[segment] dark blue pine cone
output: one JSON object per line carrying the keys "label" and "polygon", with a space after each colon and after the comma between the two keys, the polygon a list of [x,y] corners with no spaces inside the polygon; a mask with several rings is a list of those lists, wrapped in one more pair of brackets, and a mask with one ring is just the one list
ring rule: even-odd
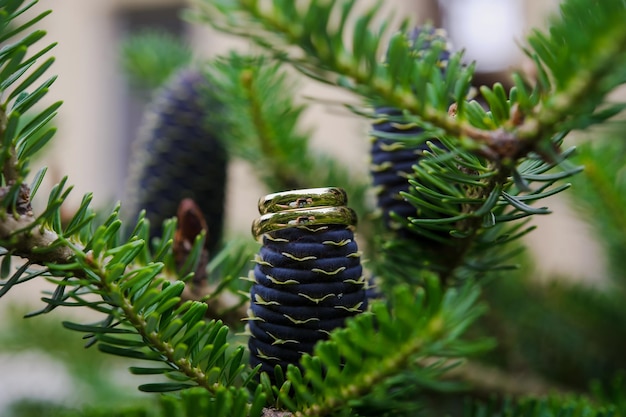
{"label": "dark blue pine cone", "polygon": [[[400,237],[416,237],[416,235],[408,231],[403,224],[394,220],[391,213],[403,218],[420,216],[415,207],[401,197],[399,193],[409,191],[408,175],[413,172],[412,166],[420,160],[424,152],[430,149],[426,138],[417,145],[412,145],[402,141],[414,140],[424,133],[423,129],[408,120],[399,109],[388,107],[377,107],[375,111],[377,118],[372,124],[371,173],[377,197],[377,206],[381,209],[384,223],[389,229],[395,230]],[[440,39],[445,41],[444,32],[440,29],[429,29],[425,36],[422,29],[416,28],[411,33],[408,38],[418,53],[428,48],[432,39]],[[443,71],[450,54],[450,50],[446,49],[441,53],[439,64]],[[429,139],[434,146],[444,147],[437,139]]]}
{"label": "dark blue pine cone", "polygon": [[253,368],[261,363],[261,369],[273,379],[275,365],[286,369],[288,364],[297,365],[302,353],[312,353],[315,343],[328,337],[330,331],[343,325],[347,318],[365,311],[367,307],[366,282],[360,260],[360,253],[351,228],[345,224],[321,224],[308,209],[296,209],[289,212],[305,212],[308,220],[307,226],[286,227],[263,234],[263,245],[256,259],[256,265],[249,277],[254,283],[250,291],[251,301],[248,320],[250,361]]}
{"label": "dark blue pine cone", "polygon": [[211,86],[199,71],[186,69],[174,75],[165,86],[158,91],[145,115],[144,122],[131,156],[129,186],[128,184],[129,213],[133,216],[144,208],[151,225],[151,235],[160,236],[163,221],[176,215],[178,205],[185,198],[192,198],[200,208],[208,227],[207,247],[210,253],[215,249],[221,237],[224,209],[224,199],[227,163],[227,153],[213,128],[207,123],[208,115],[216,110],[215,103],[211,103],[206,92]]}

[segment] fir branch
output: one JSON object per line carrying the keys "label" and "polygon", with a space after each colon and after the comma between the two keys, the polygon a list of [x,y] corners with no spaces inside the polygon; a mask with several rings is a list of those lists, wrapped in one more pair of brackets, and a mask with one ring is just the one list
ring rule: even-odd
{"label": "fir branch", "polygon": [[[268,8],[263,7],[256,1],[225,2],[200,0],[198,4],[200,11],[194,16],[220,30],[250,38],[261,46],[273,52],[275,56],[294,64],[296,68],[316,79],[349,89],[368,98],[402,109],[419,116],[422,121],[441,128],[453,136],[473,138],[490,146],[515,146],[513,136],[503,131],[491,132],[478,129],[465,122],[449,117],[447,108],[443,111],[433,107],[417,98],[409,85],[397,85],[388,78],[393,74],[387,71],[387,65],[376,61],[376,56],[379,51],[378,40],[388,28],[374,29],[367,26],[371,17],[379,12],[380,5],[369,10],[361,20],[363,26],[355,28],[354,39],[368,39],[357,47],[356,41],[352,51],[345,47],[342,39],[346,34],[342,32],[344,23],[354,6],[354,2],[347,2],[342,6],[337,6],[335,2],[327,3],[312,1],[298,9],[289,3],[275,2]],[[327,21],[335,8],[341,8],[341,27],[336,29]],[[287,46],[298,46],[307,54],[305,58],[293,58],[288,51]],[[320,45],[322,38],[333,44],[332,48]],[[228,15],[229,19],[221,19],[219,15]],[[402,69],[410,74],[416,70]],[[469,77],[463,72],[459,79]],[[465,69],[467,73],[471,74],[471,69]],[[309,26],[299,28],[299,24]],[[368,65],[362,64],[365,59]]]}
{"label": "fir branch", "polygon": [[259,243],[246,237],[236,238],[229,238],[226,244],[211,260],[207,268],[208,280],[203,284],[192,288],[186,287],[181,296],[183,301],[192,300],[205,302],[208,306],[207,317],[221,320],[233,330],[243,326],[243,319],[247,317],[250,282],[240,278],[250,271],[253,257],[259,251]]}
{"label": "fir branch", "polygon": [[[299,176],[287,169],[291,165],[287,154],[289,147],[280,145],[281,139],[277,134],[275,121],[267,117],[267,104],[264,99],[266,94],[272,87],[279,88],[282,83],[280,77],[275,81],[280,85],[272,86],[257,85],[263,82],[255,71],[251,68],[241,74],[241,85],[248,103],[252,123],[256,132],[261,153],[270,165],[271,175],[277,184],[273,189],[293,189],[304,188],[297,183]],[[287,108],[297,117],[303,108],[282,105],[284,112]],[[275,67],[269,71],[276,71]],[[303,143],[304,139],[297,142]],[[285,74],[281,74],[281,79]]]}
{"label": "fir branch", "polygon": [[[3,223],[4,245],[12,251],[4,256],[6,261],[13,254],[28,258],[28,263],[17,271],[2,290],[3,295],[11,286],[44,274],[65,277],[57,280],[50,278],[58,286],[50,298],[43,298],[49,305],[33,315],[49,312],[57,306],[86,307],[107,315],[107,319],[96,325],[65,324],[68,328],[94,334],[102,351],[118,355],[165,362],[170,367],[158,372],[184,375],[188,383],[147,384],[141,387],[145,390],[172,390],[197,385],[214,394],[218,393],[224,385],[232,385],[246,367],[241,363],[243,348],[237,348],[229,356],[225,353],[228,328],[219,322],[204,322],[204,316],[208,307],[204,302],[187,302],[174,309],[181,301],[180,296],[185,286],[183,282],[172,282],[167,274],[161,274],[164,264],[155,261],[152,255],[143,253],[144,242],[137,237],[146,235],[147,222],[142,219],[127,242],[120,242],[118,235],[121,224],[118,218],[119,206],[97,230],[90,234],[86,242],[76,238],[86,230],[90,230],[95,217],[88,215],[90,198],[83,199],[83,203],[64,230],[57,224],[58,209],[69,193],[63,191],[64,182],[51,193],[48,206],[42,215],[36,218],[30,210],[17,218],[9,215]],[[47,267],[42,272],[29,273],[27,267],[33,263],[41,263]],[[120,329],[122,334],[133,334],[140,339],[119,338]],[[92,301],[87,295],[98,295],[102,301]],[[163,248],[158,248],[154,256],[159,257]],[[73,230],[73,236],[66,233],[68,229]],[[20,194],[26,199],[29,192]],[[134,329],[125,331],[124,326]]]}
{"label": "fir branch", "polygon": [[258,417],[262,415],[263,410],[262,408],[264,397],[258,390],[253,395],[254,401],[250,402],[250,393],[245,388],[231,388],[221,387],[215,397],[208,396],[205,391],[198,389],[192,389],[184,391],[180,397],[163,397],[161,401],[163,417],[196,417],[200,416],[223,417]]}
{"label": "fir branch", "polygon": [[[543,92],[547,96],[540,107],[524,124],[520,129],[519,136],[522,141],[528,141],[532,138],[550,136],[566,127],[577,128],[581,116],[585,116],[603,102],[607,94],[626,80],[623,75],[626,68],[626,29],[623,24],[626,14],[626,3],[622,0],[611,0],[599,3],[590,9],[588,2],[579,0],[570,0],[561,5],[561,18],[552,18],[549,35],[536,31],[529,37],[529,42],[533,50],[528,52],[542,68],[538,69],[541,74],[547,70],[548,79],[542,79],[542,89],[550,87],[548,91]],[[587,36],[579,36],[583,32]]]}
{"label": "fir branch", "polygon": [[[469,117],[463,104],[466,92],[461,87],[455,92],[457,117],[451,117],[441,104],[428,95],[416,94],[413,79],[402,74],[419,74],[421,83],[433,82],[432,72],[425,71],[418,60],[397,58],[381,64],[376,58],[380,51],[379,41],[389,30],[386,22],[377,27],[372,21],[372,16],[380,14],[381,5],[374,6],[359,19],[353,28],[347,28],[346,20],[354,11],[354,1],[336,2],[310,1],[297,6],[283,1],[275,1],[270,4],[249,0],[227,2],[216,0],[197,0],[196,18],[220,30],[246,37],[309,75],[360,94],[369,100],[405,110],[424,124],[430,124],[461,140],[462,146],[496,160],[515,160],[534,150],[545,153],[551,136],[567,127],[576,126],[576,116],[594,109],[612,89],[624,81],[621,75],[626,64],[626,31],[622,23],[626,18],[626,9],[622,0],[612,0],[596,4],[591,17],[587,1],[571,0],[563,5],[561,19],[553,19],[553,30],[549,36],[537,32],[529,39],[533,50],[529,52],[536,60],[541,72],[545,67],[556,82],[553,87],[545,76],[541,79],[543,88],[532,98],[523,82],[517,82],[515,100],[522,100],[523,119],[517,126],[496,125],[487,129],[480,127],[483,122]],[[472,68],[457,68],[448,75],[458,87],[466,85],[472,75]],[[395,57],[410,56],[408,46],[393,40]],[[346,45],[343,41],[349,34],[354,40],[352,45]],[[300,48],[304,55],[297,56],[290,47]],[[551,51],[561,51],[563,45],[569,46],[566,52],[556,54]],[[582,24],[589,17],[593,25]],[[339,16],[339,23],[330,19]],[[500,120],[508,121],[512,114]],[[486,97],[492,90],[485,89]],[[586,67],[579,68],[581,61]],[[580,36],[581,31],[589,36]]]}
{"label": "fir branch", "polygon": [[[517,252],[510,245],[533,229],[515,221],[535,215],[544,215],[551,212],[546,208],[529,206],[534,202],[568,189],[570,184],[556,185],[557,181],[575,175],[582,168],[566,166],[564,170],[552,172],[557,163],[547,163],[536,155],[523,159],[510,171],[504,169],[489,159],[478,157],[461,148],[455,147],[453,139],[442,138],[441,142],[445,149],[430,143],[413,169],[413,173],[408,176],[409,192],[400,193],[406,201],[415,207],[416,215],[405,218],[394,215],[394,219],[416,235],[414,239],[394,237],[393,241],[385,240],[380,247],[384,256],[376,272],[386,280],[390,276],[394,276],[389,286],[397,284],[398,276],[412,283],[417,275],[410,267],[399,268],[395,265],[408,265],[437,272],[443,281],[450,283],[468,276],[474,278],[481,273],[511,267],[505,263]],[[398,247],[409,244],[414,253],[404,260]],[[562,159],[571,157],[573,149],[562,152]],[[561,142],[556,142],[554,147],[559,147]]]}
{"label": "fir branch", "polygon": [[[3,146],[2,154],[2,159],[4,162],[2,168],[2,174],[6,182],[13,184],[20,179],[19,170],[18,171],[17,153],[14,146]],[[4,108],[0,108],[0,137],[4,138],[7,137],[7,115]]]}
{"label": "fir branch", "polygon": [[[214,99],[223,104],[224,110],[211,119],[212,123],[222,126],[226,145],[232,154],[249,162],[270,190],[281,190],[311,188],[329,185],[339,185],[347,191],[352,206],[360,216],[368,212],[365,201],[366,182],[350,174],[348,170],[325,152],[312,149],[310,145],[311,130],[303,127],[301,120],[306,107],[295,100],[297,85],[291,76],[276,63],[262,56],[246,56],[234,53],[219,58],[206,67],[207,76],[216,87],[211,93]],[[266,100],[271,95],[272,100]]]}
{"label": "fir branch", "polygon": [[[297,163],[306,158],[308,137],[308,132],[300,132],[296,124],[304,109],[292,101],[294,86],[285,73],[274,63],[260,57],[246,56],[232,53],[228,56],[219,58],[206,67],[206,74],[212,84],[216,86],[211,92],[213,99],[223,104],[223,111],[213,117],[211,123],[222,126],[222,130],[228,133],[224,142],[231,154],[250,162],[269,188],[278,190],[298,188],[302,188],[300,176],[297,170]],[[270,91],[277,98],[271,103],[264,102],[264,98]]]}
{"label": "fir branch", "polygon": [[186,376],[193,382],[211,393],[215,393],[219,386],[216,382],[212,384],[208,382],[207,376],[203,370],[197,366],[193,366],[185,357],[180,357],[176,352],[176,347],[161,337],[155,330],[149,331],[146,318],[136,312],[136,307],[132,301],[127,297],[119,286],[109,281],[107,272],[97,265],[92,263],[91,271],[90,275],[99,277],[99,284],[96,288],[112,300],[115,300],[123,315],[124,320],[128,322],[151,348],[154,352],[158,352],[163,358],[166,363]]}
{"label": "fir branch", "polygon": [[[60,287],[70,288],[69,292],[61,292],[47,301],[53,306],[84,306],[106,313],[110,319],[96,325],[86,325],[66,323],[66,327],[88,333],[94,333],[102,351],[132,358],[164,362],[168,367],[156,372],[177,374],[184,377],[184,381],[177,383],[149,384],[139,388],[148,391],[160,391],[177,390],[196,385],[215,395],[224,384],[231,385],[245,367],[241,363],[242,348],[235,349],[229,356],[225,354],[228,328],[218,321],[204,322],[207,304],[192,301],[180,304],[184,283],[171,281],[160,275],[164,264],[152,262],[142,267],[129,267],[142,250],[143,242],[134,238],[125,243],[108,248],[107,242],[115,242],[114,234],[120,224],[113,219],[107,226],[98,228],[91,242],[86,245],[88,252],[65,240],[65,244],[73,249],[76,255],[75,262],[69,265],[49,265],[50,270],[60,276],[68,271],[84,271],[78,280],[70,278],[58,283]],[[97,294],[103,299],[105,308],[101,310],[98,303],[86,301],[84,294]],[[117,337],[118,329],[140,339]],[[135,329],[124,331],[125,326]]]}
{"label": "fir branch", "polygon": [[[28,159],[45,145],[54,134],[55,130],[46,125],[55,116],[60,102],[54,103],[34,117],[29,123],[24,124],[22,116],[41,100],[55,80],[54,76],[42,82],[30,92],[26,91],[41,78],[54,61],[54,58],[49,58],[35,68],[37,61],[51,50],[56,44],[49,44],[27,57],[34,44],[45,36],[45,30],[31,30],[33,26],[46,17],[51,11],[45,11],[29,18],[26,13],[37,1],[24,5],[24,1],[16,0],[3,5],[0,15],[0,40],[3,44],[0,53],[0,91],[2,98],[0,105],[0,136],[1,140],[0,163],[3,178],[2,207],[7,211],[13,211],[14,217],[19,215],[14,208],[19,198],[18,194],[24,190],[24,182],[28,173]],[[18,18],[24,18],[23,22],[13,27]]]}
{"label": "fir branch", "polygon": [[297,367],[290,367],[287,372],[288,385],[295,393],[295,400],[287,396],[288,389],[282,388],[279,398],[297,416],[324,416],[353,407],[375,387],[385,387],[392,376],[398,377],[406,372],[414,375],[426,385],[431,381],[436,381],[448,369],[441,361],[424,367],[420,360],[426,357],[441,356],[458,358],[475,353],[488,347],[490,343],[485,341],[471,342],[460,338],[469,325],[482,311],[475,303],[478,294],[475,288],[466,287],[460,290],[449,289],[443,292],[436,278],[430,276],[428,289],[414,294],[406,287],[395,288],[393,309],[381,304],[373,304],[371,314],[362,314],[347,322],[346,328],[333,331],[329,341],[316,344],[313,356],[304,355],[300,363],[304,369],[302,375]]}
{"label": "fir branch", "polygon": [[[547,175],[544,171],[563,161],[569,154],[559,155],[562,139],[569,130],[578,126],[564,112],[558,125],[546,118],[538,124],[544,126],[531,137],[523,133],[536,124],[532,115],[549,107],[553,96],[562,92],[563,85],[546,82],[531,92],[521,77],[516,76],[516,86],[507,94],[501,84],[480,88],[492,111],[486,111],[475,102],[466,103],[474,66],[462,66],[462,54],[452,54],[443,75],[437,64],[445,45],[440,39],[427,39],[422,35],[412,42],[402,33],[391,36],[386,61],[379,63],[380,41],[389,31],[386,21],[378,26],[371,21],[381,11],[380,4],[371,8],[350,27],[346,22],[354,12],[355,2],[311,1],[297,7],[289,2],[277,1],[262,3],[250,0],[227,2],[216,0],[198,0],[195,17],[221,30],[249,38],[267,50],[280,60],[288,62],[309,76],[349,90],[362,96],[368,104],[402,109],[402,124],[420,126],[426,133],[445,143],[446,150],[431,149],[409,175],[409,181],[415,188],[400,196],[417,207],[417,216],[396,220],[427,240],[445,244],[445,251],[438,246],[432,248],[435,259],[446,256],[434,266],[443,266],[442,278],[446,281],[461,267],[486,270],[490,268],[476,262],[476,247],[484,253],[494,248],[481,236],[488,235],[494,243],[501,238],[492,229],[507,233],[503,223],[534,215],[550,213],[546,207],[535,208],[527,204],[568,187],[530,189],[530,181],[548,181],[551,187],[558,176],[565,178],[580,171],[565,164],[563,174]],[[568,111],[583,112],[594,109],[615,86],[619,68],[606,68],[612,62],[604,61],[598,65],[614,83],[601,85],[590,80],[572,83],[589,94],[584,100],[580,92],[574,97],[569,90],[563,94],[579,99],[574,103],[568,102]],[[555,28],[567,26],[587,10],[576,0],[571,0]],[[607,10],[619,13],[612,3],[598,15],[616,32],[621,28]],[[544,36],[554,49],[576,35],[568,31],[562,37],[557,29],[552,38]],[[548,58],[535,41],[539,65]],[[425,195],[431,190],[444,194],[444,200]],[[460,197],[469,200],[455,206],[449,202]],[[361,116],[380,117],[374,112],[360,111]],[[624,57],[615,50],[615,64]],[[425,140],[420,137],[407,140],[408,144]],[[577,45],[576,52],[583,54],[583,45]],[[342,41],[349,37],[354,40],[351,45]],[[594,30],[602,31],[602,25],[594,25]]]}

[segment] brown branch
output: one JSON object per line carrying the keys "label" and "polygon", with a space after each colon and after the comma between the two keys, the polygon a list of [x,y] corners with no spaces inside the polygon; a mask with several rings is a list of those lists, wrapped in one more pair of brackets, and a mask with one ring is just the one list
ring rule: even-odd
{"label": "brown branch", "polygon": [[[0,217],[0,242],[8,249],[14,251],[15,255],[25,258],[36,264],[55,263],[69,263],[75,254],[70,247],[60,245],[49,248],[58,241],[59,236],[53,231],[38,224],[29,202],[30,189],[22,183],[18,196],[14,213],[7,213]],[[0,200],[5,196],[9,187],[1,187],[0,192]]]}
{"label": "brown branch", "polygon": [[263,417],[292,417],[294,414],[288,411],[279,410],[272,408],[264,408],[261,415]]}

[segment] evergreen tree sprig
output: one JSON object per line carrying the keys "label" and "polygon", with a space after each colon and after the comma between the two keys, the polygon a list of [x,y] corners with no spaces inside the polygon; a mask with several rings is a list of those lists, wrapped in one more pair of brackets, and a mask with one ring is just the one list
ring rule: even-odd
{"label": "evergreen tree sprig", "polygon": [[[570,0],[563,5],[560,17],[552,20],[553,29],[548,35],[537,31],[529,39],[529,53],[538,65],[539,80],[535,89],[531,90],[521,76],[515,75],[516,85],[509,104],[507,98],[486,87],[482,89],[493,115],[499,109],[510,109],[509,113],[497,118],[495,125],[486,127],[483,121],[472,117],[464,104],[474,68],[455,65],[449,67],[444,84],[438,70],[430,64],[444,46],[434,44],[423,59],[411,59],[411,48],[401,34],[392,36],[388,63],[377,60],[382,48],[381,41],[391,30],[385,18],[382,24],[374,23],[373,16],[381,14],[381,4],[374,6],[358,18],[353,27],[347,24],[349,16],[356,14],[354,1],[339,2],[311,1],[298,5],[278,0],[266,4],[253,0],[226,1],[212,0],[198,0],[194,17],[220,30],[247,37],[279,58],[292,63],[308,75],[344,87],[373,101],[405,110],[423,123],[428,123],[452,136],[464,138],[463,145],[497,160],[516,159],[533,150],[543,153],[549,152],[551,137],[565,129],[580,127],[576,116],[590,112],[605,100],[607,94],[623,81],[626,31],[622,24],[626,16],[623,0],[614,0],[598,3],[591,9],[586,1]],[[415,85],[436,86],[449,85],[456,106],[456,117],[450,117],[440,96],[427,93],[432,89],[415,90]],[[461,54],[454,54],[450,61],[459,63]],[[409,27],[406,20],[400,27]],[[583,24],[590,18],[593,24]],[[604,112],[606,118],[613,112]],[[550,80],[563,80],[553,84]],[[294,52],[293,46],[302,52]],[[351,44],[344,39],[353,39]]]}
{"label": "evergreen tree sprig", "polygon": [[[91,207],[91,194],[86,194],[71,220],[62,223],[60,210],[72,190],[65,178],[51,190],[45,207],[36,215],[29,201],[42,180],[45,170],[37,174],[33,182],[33,189],[24,184],[28,163],[36,150],[44,146],[53,133],[42,134],[38,132],[55,114],[58,102],[38,113],[32,108],[45,94],[56,77],[49,78],[28,94],[23,91],[38,79],[53,61],[48,60],[31,74],[25,72],[52,47],[45,47],[26,60],[28,48],[45,35],[44,31],[35,31],[2,49],[1,62],[2,88],[8,98],[2,103],[3,175],[2,201],[6,211],[0,222],[0,243],[5,248],[2,257],[3,295],[16,285],[43,276],[58,286],[51,295],[43,299],[47,306],[29,316],[46,313],[58,307],[85,307],[105,315],[104,319],[94,324],[65,323],[66,327],[85,333],[103,352],[139,359],[161,362],[163,366],[159,368],[135,367],[132,371],[139,374],[164,374],[175,381],[143,385],[142,389],[148,391],[169,391],[199,386],[214,396],[224,386],[245,385],[250,372],[242,360],[244,350],[241,346],[228,351],[227,337],[229,329],[219,321],[207,321],[203,318],[207,308],[206,303],[191,301],[182,303],[180,297],[185,285],[183,281],[173,280],[164,267],[171,262],[172,237],[177,224],[173,221],[166,225],[166,231],[153,251],[148,248],[149,235],[148,223],[142,216],[128,238],[122,239],[118,205],[100,225]],[[7,29],[8,25],[28,11],[34,2],[24,6],[22,1],[10,1],[2,9],[2,40],[14,39],[49,13],[43,12],[15,29]],[[11,273],[13,254],[26,258],[26,262]],[[36,113],[28,124],[19,127],[20,117],[25,112]]]}
{"label": "evergreen tree sprig", "polygon": [[[252,163],[258,173],[269,188],[278,190],[302,188],[300,173],[296,169],[306,154],[309,132],[299,131],[298,121],[305,107],[295,104],[292,99],[295,86],[284,71],[280,70],[278,65],[262,57],[244,56],[232,52],[230,55],[216,60],[213,66],[207,68],[207,75],[219,89],[215,92],[219,95],[219,101],[227,104],[225,111],[215,117],[226,118],[226,127],[234,134],[225,141],[231,153]],[[269,93],[275,94],[275,99],[270,102],[264,100]]]}
{"label": "evergreen tree sprig", "polygon": [[[511,177],[502,178],[502,172],[488,160],[476,156],[454,145],[454,140],[442,139],[446,151],[434,145],[413,168],[413,172],[407,180],[411,185],[409,192],[401,193],[407,201],[416,207],[417,216],[405,219],[395,216],[398,222],[405,223],[410,230],[427,239],[440,245],[428,255],[431,268],[439,269],[443,276],[453,276],[455,268],[468,268],[482,271],[495,270],[502,267],[507,258],[501,252],[510,250],[511,244],[532,230],[519,224],[518,220],[537,215],[545,215],[552,212],[546,207],[536,207],[531,204],[568,189],[571,184],[560,182],[582,171],[582,167],[562,163],[558,169],[556,163],[549,163],[536,155],[522,159]],[[565,162],[573,153],[574,147],[562,153],[561,158]]]}
{"label": "evergreen tree sprig", "polygon": [[605,104],[608,93],[626,81],[626,31],[623,22],[626,17],[626,3],[622,0],[613,0],[594,4],[591,8],[588,2],[580,0],[569,0],[561,5],[560,16],[551,18],[549,34],[535,29],[528,39],[530,47],[526,52],[536,62],[538,75],[537,91],[541,99],[541,106],[536,108],[524,124],[519,136],[525,141],[537,136],[549,136],[562,130],[583,128],[594,122],[602,122],[624,107],[622,102],[597,110],[601,104]]}
{"label": "evergreen tree sprig", "polygon": [[[415,292],[404,286],[397,287],[393,294],[393,308],[381,303],[373,304],[371,313],[362,314],[347,322],[346,328],[333,330],[329,340],[316,345],[313,356],[304,355],[301,361],[302,370],[292,365],[287,371],[287,380],[278,393],[278,402],[284,404],[298,416],[324,416],[358,407],[373,391],[380,390],[390,393],[403,384],[400,380],[411,380],[414,390],[437,387],[441,382],[437,380],[451,367],[449,362],[427,360],[433,358],[445,358],[460,359],[491,347],[492,342],[488,340],[472,341],[464,339],[463,335],[471,323],[483,313],[483,307],[476,303],[479,292],[475,286],[444,290],[436,277],[430,275],[428,289]],[[294,397],[289,396],[290,389],[294,392]]]}
{"label": "evergreen tree sprig", "polygon": [[[588,4],[576,0],[566,1],[559,18],[553,18],[554,31],[547,36],[537,32],[529,40],[528,54],[535,58],[540,76],[534,87],[519,74],[514,75],[515,87],[507,93],[501,84],[479,89],[489,106],[486,111],[476,102],[467,102],[474,69],[473,65],[462,65],[462,53],[451,54],[445,62],[445,72],[440,69],[440,56],[446,47],[445,40],[429,37],[427,30],[412,40],[403,32],[392,34],[387,22],[375,23],[372,16],[382,14],[380,4],[371,8],[350,25],[350,18],[356,15],[354,2],[310,1],[296,5],[282,1],[263,3],[245,0],[231,2],[199,0],[194,17],[219,29],[246,37],[264,48],[280,60],[289,62],[306,74],[361,95],[367,104],[401,109],[401,122],[406,126],[416,125],[423,129],[424,134],[409,138],[385,137],[402,145],[418,144],[429,138],[444,142],[444,150],[433,145],[407,175],[411,188],[400,196],[417,208],[417,216],[395,219],[429,242],[443,243],[445,257],[436,263],[445,265],[444,279],[458,266],[482,271],[501,267],[503,257],[491,249],[510,240],[509,222],[534,215],[549,214],[547,207],[535,207],[530,204],[569,188],[555,181],[575,175],[581,169],[562,162],[571,155],[571,150],[561,151],[562,140],[571,129],[583,128],[614,115],[622,107],[618,105],[594,111],[620,82],[624,51],[614,45],[611,58],[599,52],[593,42],[624,32],[618,17],[625,17],[621,0],[612,0],[598,7],[596,22],[588,28],[590,37],[582,37],[572,29],[586,13]],[[546,50],[559,48],[573,37],[577,38],[567,56],[584,56],[591,72],[606,76],[601,85],[581,73],[570,76],[568,84],[551,82],[569,65],[553,63]],[[544,108],[554,109],[553,96],[569,107],[557,110],[559,121],[543,117]],[[390,38],[384,62],[378,60],[382,47],[381,41],[388,34]],[[586,114],[584,120],[575,121],[575,114]],[[561,164],[561,173],[547,171]],[[411,26],[406,22],[400,26],[405,29]],[[483,255],[491,251],[490,261]],[[358,114],[368,115],[366,109]],[[369,117],[380,117],[370,112]]]}
{"label": "evergreen tree sprig", "polygon": [[26,122],[22,116],[36,105],[47,93],[49,88],[56,79],[56,75],[40,81],[54,61],[53,57],[45,57],[56,44],[48,44],[32,53],[35,44],[45,36],[45,30],[31,29],[51,12],[45,11],[16,24],[18,18],[24,16],[38,1],[33,1],[27,4],[21,0],[5,1],[0,14],[0,43],[2,47],[0,52],[0,91],[2,98],[0,105],[0,136],[2,140],[0,156],[0,165],[2,169],[2,192],[0,196],[1,205],[5,212],[13,206],[12,213],[15,218],[22,214],[16,204],[18,198],[25,200],[19,193],[27,192],[23,184],[29,172],[28,159],[43,147],[54,136],[55,128],[51,128],[48,124],[55,116],[61,102],[53,103]]}
{"label": "evergreen tree sprig", "polygon": [[[142,219],[126,242],[119,237],[121,222],[118,217],[118,210],[114,210],[109,219],[95,229],[89,240],[79,245],[63,237],[59,239],[75,253],[72,260],[63,264],[53,263],[47,265],[50,274],[61,277],[53,280],[58,286],[52,297],[43,299],[49,306],[40,312],[46,312],[56,307],[86,307],[106,315],[106,318],[95,324],[63,323],[68,328],[86,333],[102,352],[138,359],[160,362],[166,366],[159,368],[131,368],[134,374],[164,374],[177,382],[145,384],[139,388],[146,391],[168,391],[200,386],[213,394],[221,384],[229,386],[242,381],[242,373],[246,368],[242,361],[243,346],[226,353],[228,328],[219,321],[206,321],[204,317],[208,307],[206,303],[195,301],[181,302],[181,295],[185,287],[184,282],[173,280],[164,272],[163,257],[172,240],[163,242],[161,248],[156,248],[154,256],[149,256],[144,249],[145,241],[138,237],[147,234],[147,222]],[[89,300],[90,295],[99,295],[99,300]],[[176,222],[170,222],[169,229],[173,231]]]}
{"label": "evergreen tree sprig", "polygon": [[[330,155],[310,147],[311,131],[302,126],[302,117],[306,107],[294,99],[297,86],[292,76],[277,63],[262,56],[247,56],[232,52],[229,56],[220,57],[206,66],[206,74],[213,85],[218,86],[211,93],[223,106],[223,110],[210,122],[224,126],[224,130],[231,134],[223,139],[231,154],[250,163],[269,190],[281,190],[313,188],[325,185],[340,184],[348,193],[351,206],[361,215],[367,211],[365,201],[366,182],[358,179]],[[270,95],[273,100],[266,100]]]}

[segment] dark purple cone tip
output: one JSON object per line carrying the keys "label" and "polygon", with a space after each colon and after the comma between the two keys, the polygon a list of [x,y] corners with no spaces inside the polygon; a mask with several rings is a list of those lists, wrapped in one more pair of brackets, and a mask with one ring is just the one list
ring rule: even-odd
{"label": "dark purple cone tip", "polygon": [[192,198],[200,208],[208,226],[207,247],[211,253],[220,241],[223,224],[227,157],[226,151],[213,128],[207,122],[207,116],[216,109],[214,103],[210,105],[205,91],[211,88],[205,77],[197,70],[186,69],[177,73],[158,91],[145,114],[143,124],[131,155],[129,184],[127,192],[129,200],[129,214],[134,216],[144,208],[151,225],[151,236],[160,236],[163,221],[176,215],[178,204],[185,198]]}

